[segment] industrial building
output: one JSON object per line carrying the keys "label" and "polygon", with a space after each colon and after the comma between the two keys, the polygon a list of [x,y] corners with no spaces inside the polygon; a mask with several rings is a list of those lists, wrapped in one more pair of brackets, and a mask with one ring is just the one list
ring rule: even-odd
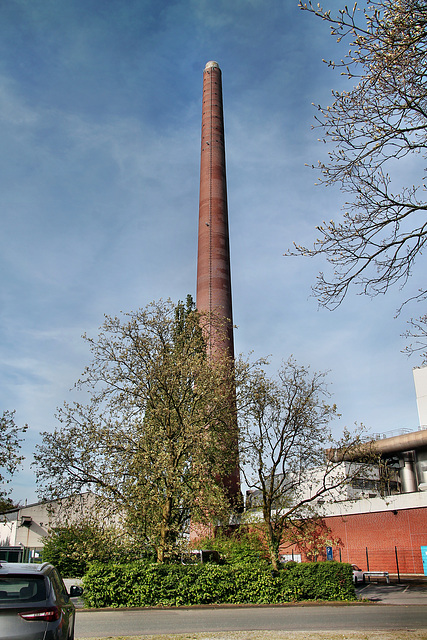
{"label": "industrial building", "polygon": [[[334,538],[340,540],[341,544],[332,547],[333,559],[356,564],[365,571],[384,571],[398,575],[427,575],[427,366],[413,370],[420,427],[415,431],[404,429],[397,435],[378,434],[371,444],[374,449],[394,472],[395,482],[389,491],[381,490],[378,483],[367,481],[365,485],[344,487],[340,495],[318,509]],[[292,559],[305,560],[297,546],[282,548],[282,555],[287,560]],[[343,465],[352,463],[343,461]]]}

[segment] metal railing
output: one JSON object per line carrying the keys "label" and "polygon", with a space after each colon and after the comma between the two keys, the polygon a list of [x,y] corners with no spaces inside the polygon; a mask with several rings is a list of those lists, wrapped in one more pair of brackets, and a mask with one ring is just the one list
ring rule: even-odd
{"label": "metal railing", "polygon": [[369,434],[368,438],[375,440],[380,440],[402,435],[413,433],[419,431],[427,430],[427,425],[419,425],[416,429],[404,428],[399,428],[384,432],[377,432]]}
{"label": "metal railing", "polygon": [[407,548],[395,546],[390,546],[389,548],[383,549],[376,549],[372,547],[346,548],[348,547],[334,549],[334,558],[338,559],[342,562],[348,562],[352,564],[356,564],[363,572],[386,572],[390,574],[397,575],[399,583],[401,574],[412,575],[424,575],[421,548]]}

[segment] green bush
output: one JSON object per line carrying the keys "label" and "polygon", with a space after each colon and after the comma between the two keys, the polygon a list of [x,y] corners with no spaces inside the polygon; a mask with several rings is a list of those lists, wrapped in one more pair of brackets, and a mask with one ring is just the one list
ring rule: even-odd
{"label": "green bush", "polygon": [[42,555],[43,561],[50,562],[57,567],[63,577],[75,578],[83,576],[89,565],[95,561],[104,562],[133,560],[139,556],[131,549],[129,544],[121,540],[114,528],[105,528],[93,522],[81,522],[83,523],[69,525],[53,528],[44,539],[44,545]]}
{"label": "green bush", "polygon": [[198,541],[197,548],[214,550],[218,551],[222,559],[228,564],[253,563],[257,563],[268,556],[267,549],[259,537],[256,532],[246,531],[241,528],[238,531],[228,534],[217,532],[215,537],[202,539]]}
{"label": "green bush", "polygon": [[307,600],[333,600],[350,601],[355,599],[355,592],[352,580],[352,570],[350,565],[333,562],[295,564],[275,574],[263,563],[223,565],[206,564],[188,565],[164,565],[139,561],[128,564],[92,564],[83,579],[86,604],[90,607],[124,607],[171,606],[222,603],[252,603],[263,604]]}

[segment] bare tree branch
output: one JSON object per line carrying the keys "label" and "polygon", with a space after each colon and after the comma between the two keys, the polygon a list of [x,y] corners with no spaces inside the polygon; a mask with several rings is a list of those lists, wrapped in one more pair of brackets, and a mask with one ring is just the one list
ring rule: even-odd
{"label": "bare tree branch", "polygon": [[[333,102],[328,107],[317,106],[316,128],[320,129],[322,140],[333,145],[327,162],[319,162],[320,183],[326,186],[338,184],[343,192],[350,195],[342,220],[325,222],[318,226],[319,237],[311,248],[295,244],[287,255],[324,256],[333,268],[330,274],[320,273],[313,291],[321,305],[333,309],[340,305],[352,285],[363,294],[373,296],[386,293],[393,284],[403,288],[412,274],[416,263],[420,261],[427,237],[425,186],[425,163],[427,143],[427,5],[420,0],[368,0],[363,11],[355,4],[352,8],[344,7],[335,18],[318,4],[300,2],[300,8],[319,17],[330,25],[331,33],[338,40],[350,38],[350,50],[342,61],[327,63],[356,84],[349,90],[332,92]],[[402,186],[400,163],[409,156],[415,169],[414,183]],[[427,295],[427,286],[410,299],[424,300]]]}
{"label": "bare tree branch", "polygon": [[[243,476],[248,487],[255,491],[263,530],[267,539],[273,568],[278,569],[278,552],[285,533],[297,525],[301,531],[303,521],[312,521],[318,514],[318,500],[325,495],[332,499],[335,490],[347,484],[365,472],[365,466],[360,464],[348,465],[344,471],[341,462],[326,458],[325,450],[333,443],[330,427],[331,421],[338,415],[336,406],[327,402],[329,395],[326,385],[324,373],[313,373],[290,359],[283,365],[276,378],[270,378],[261,364],[250,365],[241,362],[239,372],[238,399],[240,430],[240,457]],[[345,432],[341,440],[333,446],[344,452],[360,444],[360,434]],[[249,508],[249,519],[254,515]]]}

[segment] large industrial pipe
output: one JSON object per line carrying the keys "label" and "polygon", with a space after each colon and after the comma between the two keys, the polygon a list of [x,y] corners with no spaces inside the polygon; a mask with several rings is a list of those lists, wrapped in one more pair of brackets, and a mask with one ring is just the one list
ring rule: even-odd
{"label": "large industrial pipe", "polygon": [[427,449],[423,450],[417,452],[416,470],[418,481],[418,488],[423,491],[427,491]]}
{"label": "large industrial pipe", "polygon": [[364,443],[354,448],[343,451],[338,449],[331,449],[327,450],[327,457],[331,460],[336,462],[341,461],[351,461],[370,454],[375,455],[398,454],[406,451],[417,450],[427,448],[427,429],[407,434]]}
{"label": "large industrial pipe", "polygon": [[371,456],[396,456],[399,460],[399,473],[403,493],[413,492],[418,490],[427,491],[427,429],[407,434],[364,443],[356,447],[345,450],[331,449],[327,450],[327,457],[333,462],[348,461],[354,461]]}
{"label": "large industrial pipe", "polygon": [[402,491],[404,493],[416,492],[418,487],[415,471],[415,460],[414,451],[407,451],[400,454],[398,454],[399,460],[399,473]]}
{"label": "large industrial pipe", "polygon": [[412,450],[415,450],[427,447],[427,429],[419,431],[379,440],[372,443],[372,448],[375,453],[385,454],[389,454]]}

